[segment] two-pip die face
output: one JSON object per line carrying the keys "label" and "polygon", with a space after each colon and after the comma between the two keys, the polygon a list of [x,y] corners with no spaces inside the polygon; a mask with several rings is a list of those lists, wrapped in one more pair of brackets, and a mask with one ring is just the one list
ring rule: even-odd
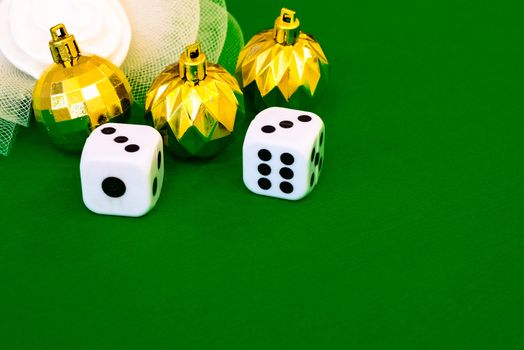
{"label": "two-pip die face", "polygon": [[324,147],[325,137],[324,124],[319,116],[313,113],[284,108],[273,107],[265,110],[258,114],[249,126],[243,145],[243,180],[248,189],[257,194],[292,200],[297,200],[306,196],[314,188],[317,183],[324,159]]}
{"label": "two-pip die face", "polygon": [[163,142],[160,133],[150,126],[107,123],[94,130],[88,138],[83,149],[80,165],[83,201],[90,211],[101,214],[138,217],[145,214],[154,207],[159,197],[163,182],[164,166]]}

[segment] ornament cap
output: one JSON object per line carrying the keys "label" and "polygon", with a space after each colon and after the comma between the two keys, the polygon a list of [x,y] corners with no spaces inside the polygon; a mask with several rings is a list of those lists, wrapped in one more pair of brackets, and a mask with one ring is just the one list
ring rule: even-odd
{"label": "ornament cap", "polygon": [[202,52],[200,43],[193,43],[195,44],[188,45],[180,57],[179,67],[180,75],[184,80],[189,81],[196,83],[201,80],[204,80],[207,74],[207,60],[206,55]]}
{"label": "ornament cap", "polygon": [[73,65],[80,55],[80,51],[77,43],[74,36],[69,34],[65,28],[64,24],[59,24],[50,28],[52,39],[49,43],[50,50],[55,63],[60,64],[66,67],[69,67]]}
{"label": "ornament cap", "polygon": [[282,8],[280,16],[275,20],[274,31],[274,40],[278,43],[284,45],[293,45],[297,39],[300,32],[299,28],[300,24],[299,20],[295,16],[296,12],[292,10],[286,8]]}

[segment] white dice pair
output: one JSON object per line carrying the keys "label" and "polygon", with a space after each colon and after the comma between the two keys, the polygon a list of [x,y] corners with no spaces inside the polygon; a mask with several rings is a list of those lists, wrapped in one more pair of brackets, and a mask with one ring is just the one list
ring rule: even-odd
{"label": "white dice pair", "polygon": [[320,117],[313,113],[277,107],[271,107],[258,114],[249,126],[243,145],[243,180],[248,189],[257,194],[292,200],[298,200],[310,193],[317,183],[324,160],[324,153],[325,131],[324,124]]}
{"label": "white dice pair", "polygon": [[106,123],[94,130],[88,138],[83,149],[80,166],[83,201],[89,210],[99,214],[127,216],[137,217],[145,214],[154,207],[159,197],[163,183],[164,169],[163,141],[160,135],[155,129],[148,126],[111,123]]}
{"label": "white dice pair", "polygon": [[[164,169],[163,143],[160,134],[154,129],[147,126],[109,123],[101,126],[92,132],[87,140],[82,153],[80,167],[83,199],[86,206],[95,213],[111,215],[132,216],[142,216],[154,207],[159,197],[163,183]],[[250,124],[243,146],[243,176],[245,185],[252,191],[258,194],[293,200],[298,200],[310,193],[317,183],[323,165],[325,134],[323,122],[316,114],[308,112],[275,107],[264,110]]]}

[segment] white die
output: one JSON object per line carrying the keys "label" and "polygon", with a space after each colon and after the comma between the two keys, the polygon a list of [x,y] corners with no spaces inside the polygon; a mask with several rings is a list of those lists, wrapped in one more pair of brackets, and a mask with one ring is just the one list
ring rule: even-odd
{"label": "white die", "polygon": [[163,183],[164,169],[163,143],[160,134],[153,128],[148,126],[110,123],[102,125],[93,131],[87,139],[82,152],[80,167],[83,200],[87,208],[96,213],[101,214],[127,216],[135,217],[144,215],[154,207],[159,197]]}
{"label": "white die", "polygon": [[250,124],[243,145],[243,180],[248,189],[257,194],[292,200],[298,200],[310,193],[317,183],[324,160],[324,142],[325,134],[324,123],[318,115],[309,112],[277,107],[273,107],[260,112]]}

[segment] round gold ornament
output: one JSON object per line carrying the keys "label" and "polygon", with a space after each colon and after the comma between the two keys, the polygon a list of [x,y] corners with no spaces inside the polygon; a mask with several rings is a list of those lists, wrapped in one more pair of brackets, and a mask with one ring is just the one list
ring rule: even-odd
{"label": "round gold ornament", "polygon": [[36,84],[33,93],[33,108],[36,121],[48,134],[56,145],[68,150],[81,150],[89,133],[101,124],[110,121],[122,121],[129,113],[132,102],[131,87],[124,73],[109,61],[101,57],[94,55],[81,54],[74,36],[69,34],[62,23],[50,29],[52,38],[49,44],[54,63],[46,69]]}
{"label": "round gold ornament", "polygon": [[162,134],[165,146],[176,155],[184,158],[193,157],[207,157],[215,155],[221,151],[231,140],[240,123],[244,120],[244,104],[243,95],[236,79],[221,66],[207,62],[206,55],[202,52],[200,44],[196,43],[188,46],[182,54],[179,63],[168,66],[154,81],[146,97],[146,117],[152,120],[154,127]]}
{"label": "round gold ornament", "polygon": [[317,102],[322,91],[327,86],[328,68],[328,61],[319,43],[310,35],[299,30],[300,22],[295,16],[295,12],[283,7],[280,16],[276,19],[274,28],[257,33],[246,45],[241,52],[237,63],[236,76],[250,105],[257,111],[273,106],[279,106],[300,109],[307,107]]}

